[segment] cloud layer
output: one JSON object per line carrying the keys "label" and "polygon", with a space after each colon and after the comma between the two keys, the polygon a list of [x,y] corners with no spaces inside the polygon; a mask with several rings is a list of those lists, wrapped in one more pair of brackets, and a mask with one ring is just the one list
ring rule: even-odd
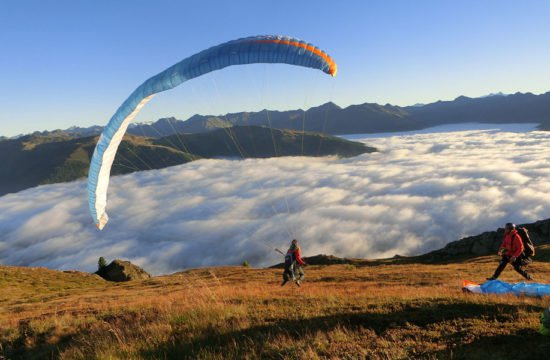
{"label": "cloud layer", "polygon": [[513,133],[488,130],[467,131],[418,134],[366,139],[367,143],[380,148],[381,152],[348,159],[326,158],[289,158],[234,160],[204,160],[161,170],[143,172],[112,178],[108,206],[111,221],[102,232],[97,231],[87,212],[85,181],[39,187],[0,198],[0,264],[38,266],[62,269],[94,270],[99,256],[129,259],[155,274],[174,272],[189,267],[226,264],[241,264],[245,259],[255,266],[270,265],[281,260],[273,248],[285,249],[291,236],[300,239],[306,256],[320,253],[370,258],[418,254],[442,247],[449,241],[497,228],[507,221],[528,222],[550,217],[550,132]]}

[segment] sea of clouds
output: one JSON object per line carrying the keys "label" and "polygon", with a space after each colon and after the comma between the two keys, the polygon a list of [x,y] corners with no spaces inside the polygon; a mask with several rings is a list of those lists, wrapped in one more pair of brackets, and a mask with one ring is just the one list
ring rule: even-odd
{"label": "sea of clouds", "polygon": [[0,197],[0,264],[47,267],[61,269],[95,270],[99,256],[128,259],[155,274],[169,273],[192,267],[242,263],[245,259],[255,266],[267,266],[282,260],[273,248],[285,249],[292,237],[298,238],[306,256],[322,253],[339,256],[372,258],[419,254],[442,247],[450,241],[496,228],[509,221],[522,223],[550,217],[550,132],[516,132],[518,128],[493,125],[472,130],[458,129],[430,131],[392,136],[350,136],[379,148],[380,152],[347,159],[302,157],[236,160],[203,160],[161,170],[141,172],[112,178],[108,202],[110,221],[102,232],[96,229],[88,213],[85,181],[43,186]]}

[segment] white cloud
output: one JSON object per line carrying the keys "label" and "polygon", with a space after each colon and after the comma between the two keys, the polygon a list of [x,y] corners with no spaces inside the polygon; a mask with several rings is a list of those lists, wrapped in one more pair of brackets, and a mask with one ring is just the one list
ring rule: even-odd
{"label": "white cloud", "polygon": [[417,254],[438,248],[457,238],[494,229],[508,221],[527,222],[550,217],[550,133],[542,132],[517,133],[476,130],[458,132],[426,133],[380,138],[367,138],[365,142],[380,148],[381,152],[348,159],[326,158],[302,158],[250,159],[242,161],[218,160],[203,160],[180,166],[112,178],[108,204],[111,221],[102,232],[97,231],[88,213],[85,181],[39,187],[0,198],[0,263],[68,269],[94,270],[98,257],[130,259],[153,273],[167,273],[198,266],[242,263],[245,259],[257,266],[270,265],[281,259],[270,247],[285,248],[291,236],[300,239],[306,256],[320,253],[367,258]]}

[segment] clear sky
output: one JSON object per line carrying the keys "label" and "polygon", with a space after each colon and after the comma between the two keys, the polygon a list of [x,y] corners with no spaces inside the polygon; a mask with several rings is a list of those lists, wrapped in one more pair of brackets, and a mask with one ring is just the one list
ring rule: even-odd
{"label": "clear sky", "polygon": [[13,135],[39,130],[105,124],[117,108],[134,89],[149,77],[184,58],[210,46],[240,37],[263,34],[282,34],[301,38],[326,50],[339,64],[338,77],[332,78],[318,71],[283,65],[256,65],[228,68],[185,83],[178,88],[158,96],[141,112],[136,121],[152,121],[170,115],[184,120],[192,114],[216,114],[246,110],[308,108],[331,100],[342,106],[366,102],[388,103],[406,105],[454,98],[460,95],[479,96],[494,92],[512,93],[517,91],[539,93],[550,91],[550,1],[540,0],[383,1],[290,1],[234,0],[230,1],[106,0],[0,0],[0,135]]}

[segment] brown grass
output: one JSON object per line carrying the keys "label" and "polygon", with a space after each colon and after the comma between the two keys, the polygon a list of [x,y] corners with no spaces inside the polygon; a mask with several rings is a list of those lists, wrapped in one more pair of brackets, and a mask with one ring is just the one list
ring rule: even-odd
{"label": "brown grass", "polygon": [[[0,358],[123,359],[149,358],[160,359],[183,358],[219,359],[347,359],[366,358],[389,359],[425,358],[462,359],[532,359],[543,358],[550,352],[550,341],[538,334],[539,315],[550,299],[464,294],[461,290],[461,280],[466,279],[482,282],[496,268],[496,257],[485,257],[450,265],[395,264],[380,262],[373,266],[336,265],[308,267],[306,281],[300,289],[292,284],[280,287],[281,270],[226,267],[193,270],[147,280],[120,284],[108,283],[93,275],[30,268],[0,267]],[[550,282],[550,263],[537,262],[531,269],[539,282]],[[501,279],[514,282],[522,280],[511,268],[506,270]]]}

